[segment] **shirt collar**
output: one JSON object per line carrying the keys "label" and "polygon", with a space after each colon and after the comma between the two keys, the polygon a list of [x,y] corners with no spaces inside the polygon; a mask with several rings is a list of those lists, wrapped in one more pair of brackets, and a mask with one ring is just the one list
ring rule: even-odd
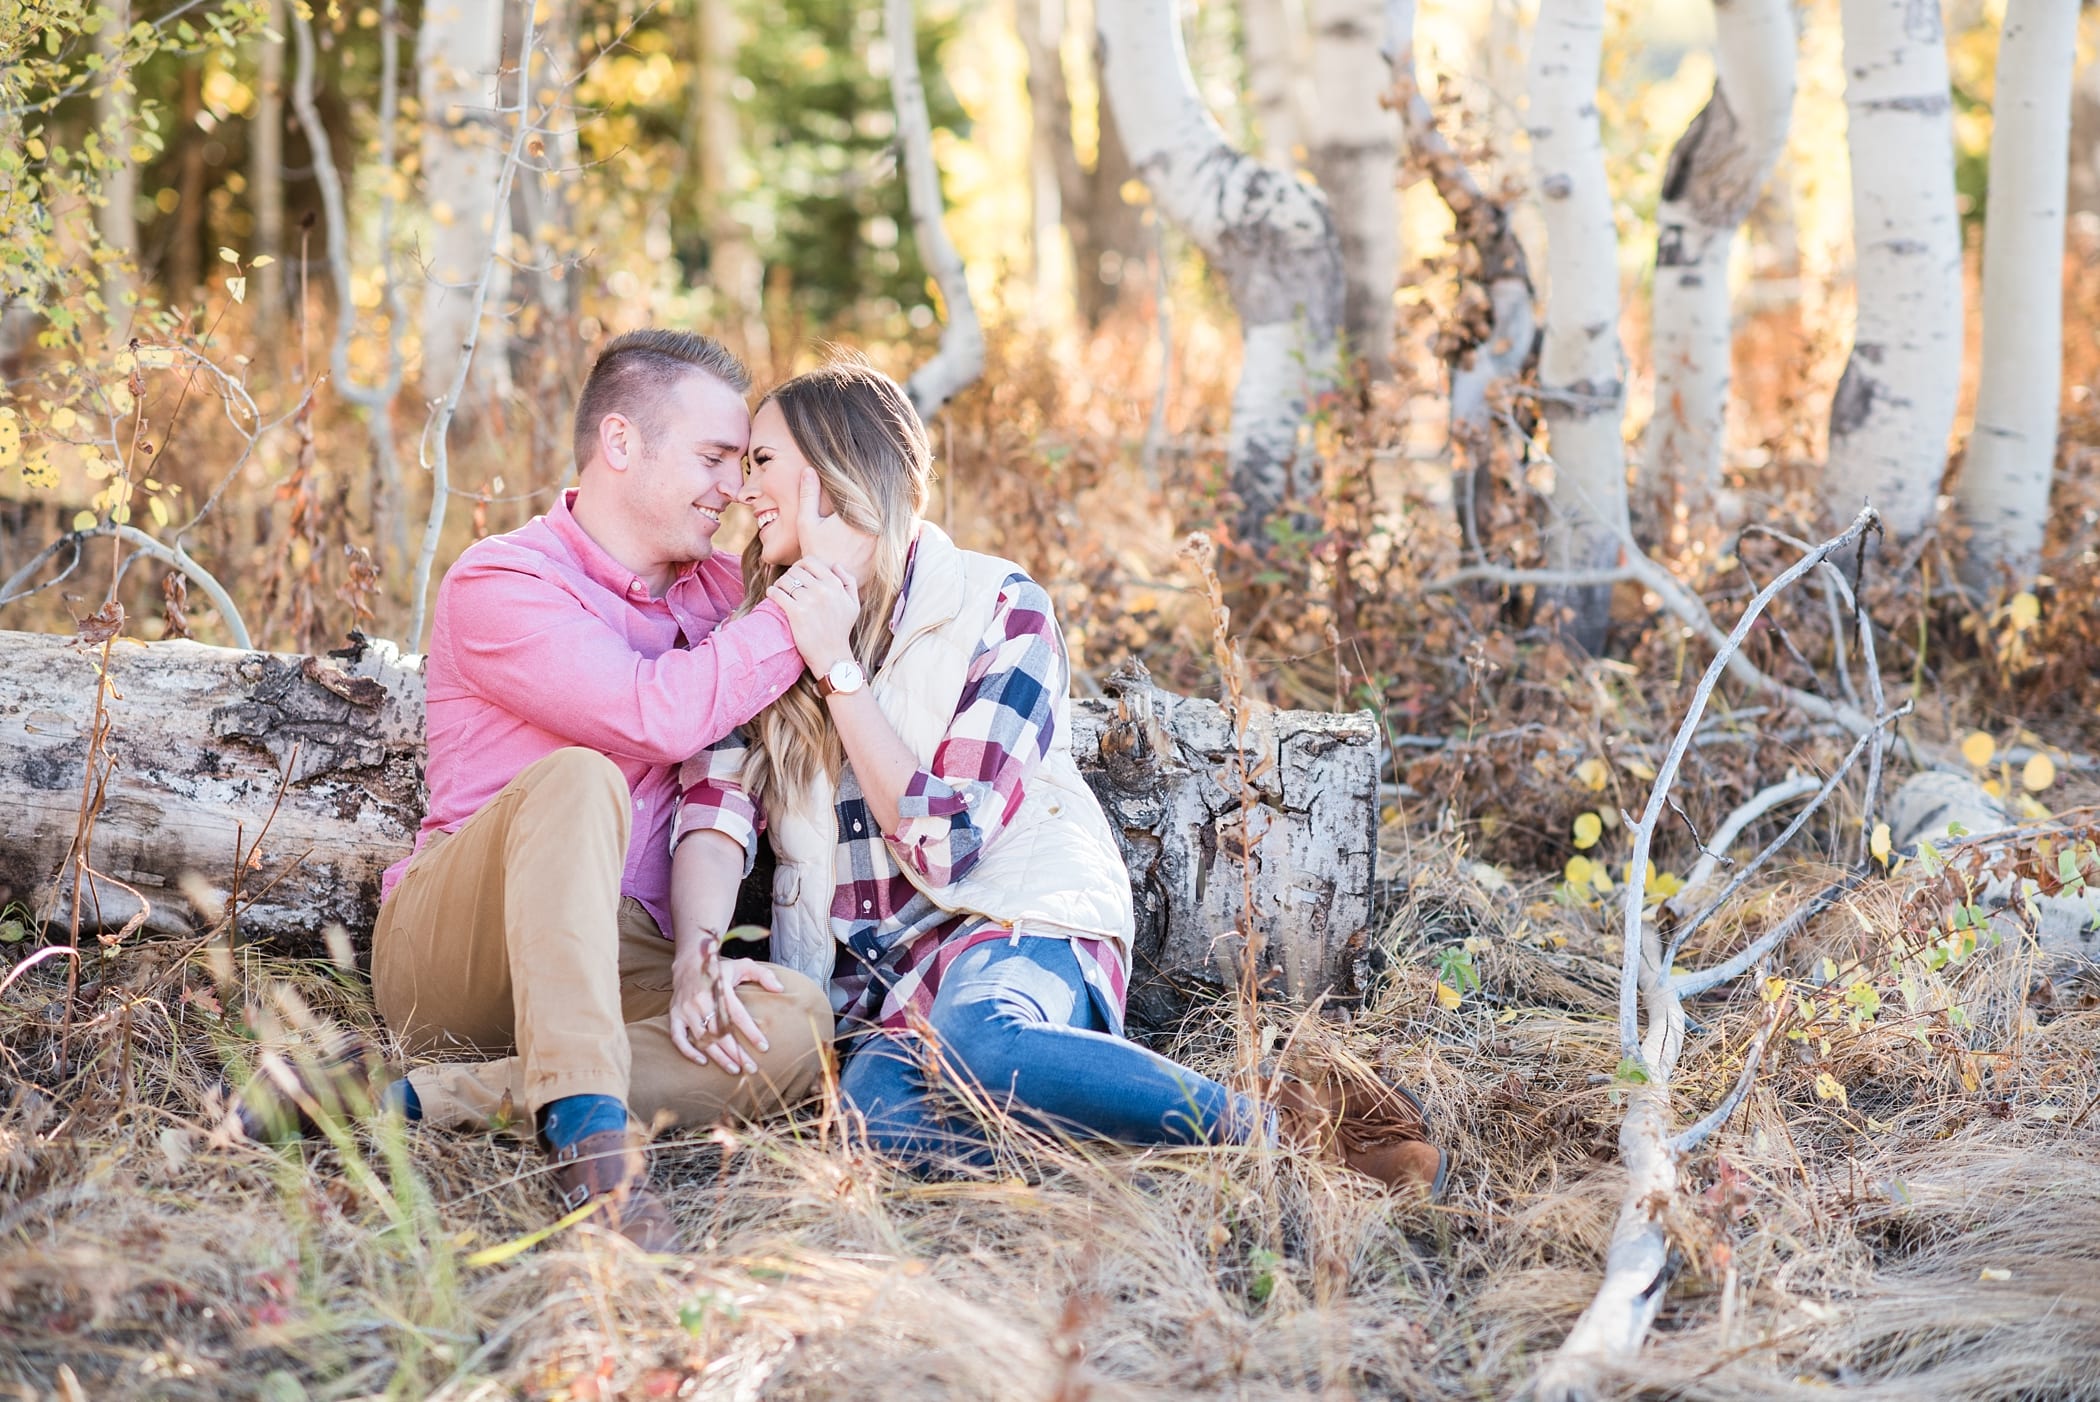
{"label": "shirt collar", "polygon": [[[636,603],[646,602],[651,596],[648,584],[607,552],[577,522],[572,508],[578,489],[570,487],[558,493],[556,501],[546,514],[547,526],[567,548],[592,581]],[[694,575],[699,562],[688,562],[673,576],[673,585]]]}

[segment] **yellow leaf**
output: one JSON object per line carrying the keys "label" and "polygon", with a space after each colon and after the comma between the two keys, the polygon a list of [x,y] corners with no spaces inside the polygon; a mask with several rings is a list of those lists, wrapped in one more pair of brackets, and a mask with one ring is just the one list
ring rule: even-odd
{"label": "yellow leaf", "polygon": [[271,265],[276,261],[274,257],[267,254],[256,256],[249,264],[250,269],[260,269]]}
{"label": "yellow leaf", "polygon": [[2030,793],[2038,793],[2047,789],[2054,783],[2056,776],[2055,764],[2047,754],[2037,753],[2026,762],[2021,777],[2022,786]]}
{"label": "yellow leaf", "polygon": [[1849,1106],[1847,1094],[1844,1087],[1829,1072],[1820,1072],[1815,1076],[1814,1090],[1820,1100],[1835,1100],[1841,1105]]}
{"label": "yellow leaf", "polygon": [[1769,976],[1762,982],[1760,994],[1761,1000],[1768,1004],[1776,1003],[1785,995],[1787,988],[1787,981],[1781,976]]}
{"label": "yellow leaf", "polygon": [[218,249],[218,257],[226,263],[238,265],[239,261],[239,256],[236,251],[228,247],[222,247]]}
{"label": "yellow leaf", "polygon": [[1963,757],[1973,768],[1981,769],[1988,766],[1996,752],[1995,742],[1991,736],[1981,731],[1974,731],[1965,737],[1960,746]]}
{"label": "yellow leaf", "polygon": [[1576,767],[1575,776],[1582,785],[1594,792],[1602,792],[1608,784],[1609,771],[1604,762],[1593,757],[1583,761]]}
{"label": "yellow leaf", "polygon": [[27,153],[32,159],[39,161],[47,159],[47,148],[39,138],[31,137],[25,140],[24,147]]}
{"label": "yellow leaf", "polygon": [[1684,888],[1684,881],[1673,873],[1666,871],[1656,874],[1651,883],[1651,888],[1656,898],[1666,900],[1680,893]]}
{"label": "yellow leaf", "polygon": [[1614,884],[1605,865],[1600,862],[1592,864],[1591,879],[1591,886],[1600,893],[1608,893],[1614,889]]}
{"label": "yellow leaf", "polygon": [[1150,189],[1141,181],[1133,178],[1124,181],[1119,190],[1119,196],[1125,204],[1138,207],[1149,205],[1152,201]]}
{"label": "yellow leaf", "polygon": [[1456,1009],[1461,1006],[1462,998],[1460,992],[1439,980],[1436,985],[1436,999],[1440,1006],[1446,1009]]}
{"label": "yellow leaf", "polygon": [[1985,792],[1994,799],[2003,799],[2006,795],[2005,784],[1999,779],[1994,777],[1985,780],[1982,785]]}
{"label": "yellow leaf", "polygon": [[245,299],[246,280],[245,276],[233,276],[226,279],[226,287],[234,302],[243,303]]}
{"label": "yellow leaf", "polygon": [[1601,837],[1602,829],[1602,821],[1595,812],[1584,812],[1576,817],[1573,824],[1574,845],[1579,849],[1587,849],[1595,845]]}
{"label": "yellow leaf", "polygon": [[1870,838],[1870,852],[1875,859],[1885,864],[1889,861],[1892,850],[1892,836],[1889,826],[1884,822],[1876,822]]}
{"label": "yellow leaf", "polygon": [[1657,776],[1657,771],[1651,766],[1636,758],[1622,757],[1620,761],[1622,767],[1637,778],[1645,782],[1653,782]]}
{"label": "yellow leaf", "polygon": [[70,431],[77,425],[78,416],[75,410],[68,406],[62,406],[52,411],[48,423],[49,431],[56,433],[65,433]]}
{"label": "yellow leaf", "polygon": [[161,346],[142,346],[137,353],[137,362],[141,368],[154,369],[163,369],[172,367],[177,359],[172,348]]}
{"label": "yellow leaf", "polygon": [[157,526],[164,528],[170,524],[170,514],[167,506],[163,499],[156,495],[148,498],[148,503],[149,510]]}
{"label": "yellow leaf", "polygon": [[1587,886],[1590,882],[1594,863],[1588,858],[1579,854],[1570,858],[1564,869],[1564,878],[1570,886],[1580,887]]}
{"label": "yellow leaf", "polygon": [[95,527],[98,519],[94,512],[84,510],[77,513],[72,522],[72,529],[76,531],[85,531]]}
{"label": "yellow leaf", "polygon": [[2015,630],[2024,631],[2032,627],[2038,622],[2040,614],[2040,602],[2032,592],[2021,592],[2013,597],[2009,605],[2009,618]]}
{"label": "yellow leaf", "polygon": [[21,456],[21,431],[19,419],[14,410],[0,407],[0,467],[12,466]]}

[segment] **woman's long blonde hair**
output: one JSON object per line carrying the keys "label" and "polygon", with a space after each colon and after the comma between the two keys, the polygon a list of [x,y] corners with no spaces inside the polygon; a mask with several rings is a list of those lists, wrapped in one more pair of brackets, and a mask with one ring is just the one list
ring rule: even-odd
{"label": "woman's long blonde hair", "polygon": [[[835,513],[853,528],[876,538],[867,578],[860,581],[860,612],[852,634],[853,654],[871,677],[890,643],[890,621],[900,591],[917,521],[927,502],[932,460],[925,430],[903,387],[856,356],[844,356],[778,385],[759,403],[777,405],[798,448],[816,471]],[[813,678],[805,673],[786,694],[753,719],[744,779],[749,796],[763,809],[770,798],[802,790],[823,770],[835,779],[843,762],[843,752]],[[744,550],[745,612],[759,603],[784,570],[763,561],[761,542],[755,538]]]}

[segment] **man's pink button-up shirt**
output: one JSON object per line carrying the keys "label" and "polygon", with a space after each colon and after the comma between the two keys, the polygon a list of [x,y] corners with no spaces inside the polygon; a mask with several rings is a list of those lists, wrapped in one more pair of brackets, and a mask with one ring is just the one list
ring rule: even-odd
{"label": "man's pink button-up shirt", "polygon": [[[727,623],[743,594],[738,562],[718,555],[684,568],[660,599],[586,535],[572,514],[573,489],[542,516],[513,532],[479,541],[462,554],[440,585],[426,670],[429,804],[416,849],[434,832],[458,829],[526,767],[563,747],[579,746],[605,753],[628,781],[634,820],[622,885],[669,934],[670,844],[679,763],[729,734],[789,689],[803,668],[784,614],[771,602]],[[390,894],[408,862],[389,868],[382,886]]]}

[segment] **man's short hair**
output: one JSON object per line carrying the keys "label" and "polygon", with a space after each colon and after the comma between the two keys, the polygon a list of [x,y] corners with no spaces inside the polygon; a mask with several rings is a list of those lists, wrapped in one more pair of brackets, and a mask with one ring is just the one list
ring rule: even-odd
{"label": "man's short hair", "polygon": [[600,423],[607,414],[620,413],[637,423],[645,439],[654,437],[660,426],[660,411],[664,393],[686,373],[705,373],[742,395],[751,387],[750,373],[741,361],[718,341],[695,332],[666,329],[644,329],[623,333],[607,344],[595,361],[580,394],[576,410],[573,446],[577,470],[581,472],[595,454]]}

